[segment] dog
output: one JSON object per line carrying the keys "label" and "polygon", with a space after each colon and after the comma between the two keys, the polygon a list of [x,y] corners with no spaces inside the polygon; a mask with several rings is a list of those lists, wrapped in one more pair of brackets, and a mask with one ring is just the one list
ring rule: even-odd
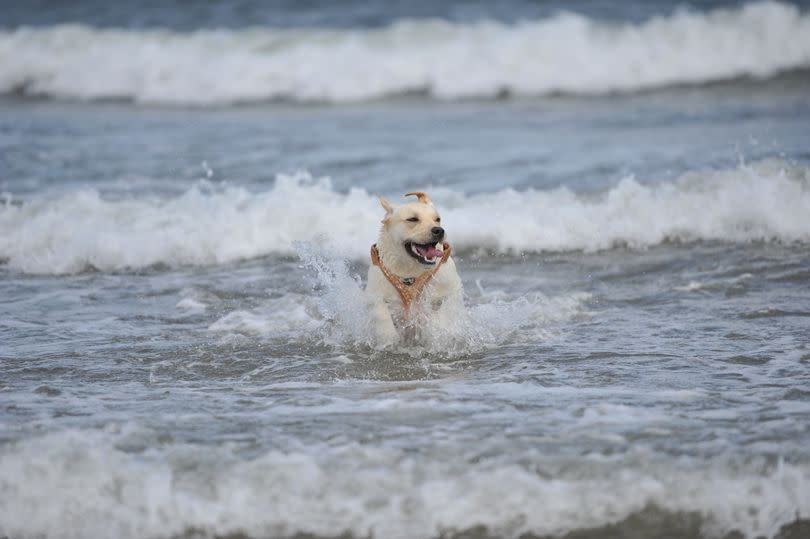
{"label": "dog", "polygon": [[400,339],[400,331],[411,323],[417,311],[428,312],[430,316],[446,317],[451,315],[445,307],[463,304],[463,289],[455,264],[450,254],[451,250],[439,214],[428,195],[423,192],[411,192],[404,196],[416,196],[418,200],[394,206],[383,197],[379,199],[385,213],[377,242],[371,249],[372,264],[369,269],[366,290],[371,302],[373,323],[377,344],[381,347],[391,346]]}

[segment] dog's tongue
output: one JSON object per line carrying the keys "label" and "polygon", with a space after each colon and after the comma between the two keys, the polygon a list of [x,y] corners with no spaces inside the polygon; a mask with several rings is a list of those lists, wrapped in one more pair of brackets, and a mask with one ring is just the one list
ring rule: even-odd
{"label": "dog's tongue", "polygon": [[443,256],[443,251],[439,250],[433,245],[428,245],[424,247],[420,246],[416,248],[420,251],[425,258],[430,259]]}

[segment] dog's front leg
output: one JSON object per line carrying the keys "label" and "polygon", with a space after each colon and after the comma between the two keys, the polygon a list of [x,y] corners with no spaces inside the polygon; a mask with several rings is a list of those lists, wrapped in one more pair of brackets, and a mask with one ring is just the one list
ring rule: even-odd
{"label": "dog's front leg", "polygon": [[389,309],[384,300],[378,300],[374,302],[372,313],[374,322],[375,334],[378,348],[384,348],[395,345],[399,337],[396,329]]}

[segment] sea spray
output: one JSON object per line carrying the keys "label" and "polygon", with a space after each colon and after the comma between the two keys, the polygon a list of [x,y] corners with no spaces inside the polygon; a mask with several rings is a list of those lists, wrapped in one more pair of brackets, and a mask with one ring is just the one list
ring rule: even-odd
{"label": "sea spray", "polygon": [[[345,345],[378,348],[372,311],[376,299],[366,291],[360,275],[351,273],[349,262],[334,250],[316,247],[299,241],[296,248],[305,267],[313,273],[314,289],[318,295],[319,312],[327,322],[323,329],[326,342]],[[397,322],[399,338],[392,351],[414,357],[424,355],[452,356],[468,353],[481,346],[480,338],[474,331],[467,311],[461,302],[445,302],[435,308],[422,300],[413,306],[409,316]]]}
{"label": "sea spray", "polygon": [[[301,260],[302,278],[311,288],[311,294],[288,293],[281,297],[270,298],[254,309],[234,311],[223,316],[209,326],[209,330],[221,334],[239,334],[301,345],[314,343],[328,346],[342,353],[374,353],[381,348],[376,340],[372,312],[374,299],[367,294],[362,276],[354,271],[351,263],[334,248],[319,246],[305,242],[295,242],[295,248]],[[526,295],[510,294],[497,290],[486,289],[478,282],[462,303],[447,302],[435,307],[423,301],[414,305],[411,316],[398,324],[399,340],[392,348],[386,349],[385,357],[442,359],[457,358],[507,344],[540,342],[557,334],[564,323],[576,316],[586,315],[590,294],[577,292],[554,298],[538,292]],[[464,279],[462,263],[460,270]]]}
{"label": "sea spray", "polygon": [[374,348],[376,344],[371,309],[371,300],[366,293],[359,275],[351,273],[348,260],[328,249],[318,249],[314,245],[304,242],[296,242],[295,246],[304,268],[308,269],[313,280],[313,288],[317,291],[319,312],[327,322],[322,330],[326,341],[334,344],[350,342],[355,346],[366,346]]}

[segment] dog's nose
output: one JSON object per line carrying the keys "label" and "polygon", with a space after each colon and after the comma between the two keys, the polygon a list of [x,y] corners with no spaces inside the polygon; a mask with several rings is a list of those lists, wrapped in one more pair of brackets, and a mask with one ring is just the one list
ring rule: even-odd
{"label": "dog's nose", "polygon": [[434,227],[430,230],[432,234],[435,239],[440,240],[443,238],[444,234],[445,233],[443,228],[441,227]]}

